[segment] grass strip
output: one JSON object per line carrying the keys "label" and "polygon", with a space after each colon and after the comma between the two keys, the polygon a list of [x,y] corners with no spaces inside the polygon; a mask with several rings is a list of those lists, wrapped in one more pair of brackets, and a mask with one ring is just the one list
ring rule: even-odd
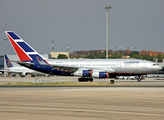
{"label": "grass strip", "polygon": [[58,83],[60,82],[52,83],[35,83],[29,82],[31,83],[25,82],[21,82],[17,83],[1,83],[0,85],[113,85],[109,83],[97,83],[91,82],[77,83],[72,83],[64,82]]}

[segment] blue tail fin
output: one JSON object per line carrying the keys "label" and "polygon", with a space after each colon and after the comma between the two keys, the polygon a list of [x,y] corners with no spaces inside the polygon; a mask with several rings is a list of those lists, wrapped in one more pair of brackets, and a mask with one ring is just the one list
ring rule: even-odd
{"label": "blue tail fin", "polygon": [[5,56],[6,66],[8,68],[13,67],[12,63],[10,62],[8,57],[6,56],[8,55],[3,55]]}

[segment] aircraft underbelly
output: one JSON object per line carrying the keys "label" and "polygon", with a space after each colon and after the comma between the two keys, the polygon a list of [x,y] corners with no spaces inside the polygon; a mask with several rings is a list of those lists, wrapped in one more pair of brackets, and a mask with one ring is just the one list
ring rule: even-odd
{"label": "aircraft underbelly", "polygon": [[133,67],[135,68],[127,68],[117,69],[116,71],[119,73],[145,73],[145,70],[141,68],[137,68]]}

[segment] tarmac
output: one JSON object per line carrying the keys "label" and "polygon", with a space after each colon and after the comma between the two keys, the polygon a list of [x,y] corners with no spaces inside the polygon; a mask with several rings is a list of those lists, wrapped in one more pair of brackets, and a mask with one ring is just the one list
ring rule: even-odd
{"label": "tarmac", "polygon": [[[84,87],[79,86],[77,87],[74,86],[70,87],[65,86],[57,87],[12,87],[0,87],[0,119],[5,120],[27,120],[31,119],[36,120],[46,120],[44,119],[52,120],[56,119],[65,120],[65,119],[70,120],[74,119],[79,120],[98,120],[103,119],[110,120],[129,120],[127,119],[139,120],[137,119],[148,120],[146,119],[152,120],[156,119],[159,120],[163,120],[164,116],[164,87],[162,81],[157,84],[154,84],[154,79],[152,80],[148,80],[152,85],[148,84],[147,87],[141,86],[139,85],[135,87],[133,86],[118,86],[119,82],[116,83],[117,87],[100,87],[102,86],[96,87],[92,86],[92,87],[88,86]],[[16,82],[21,80],[30,81],[37,78],[26,77],[28,78],[12,78],[11,76],[12,81]],[[56,81],[61,80],[65,81],[65,77],[57,77],[55,78],[51,77],[47,79],[56,79]],[[10,77],[6,78],[0,78],[0,82],[7,81]],[[74,78],[67,78],[71,80],[69,81],[74,81]],[[36,80],[42,80],[46,78],[39,78]],[[145,84],[146,83],[142,82],[139,84]],[[160,87],[157,86],[160,84]]]}
{"label": "tarmac", "polygon": [[[34,83],[51,83],[49,82],[56,83],[79,83],[78,80],[79,77],[69,76],[52,76],[48,77],[0,77],[0,84],[7,83],[18,83],[22,82],[23,84],[23,82]],[[113,84],[118,85],[124,84],[135,85],[164,85],[164,78],[145,78],[145,80],[140,81],[142,82],[137,82],[137,80],[127,80],[119,79],[115,79],[115,83]],[[94,79],[93,82],[98,83],[110,83],[110,79]]]}

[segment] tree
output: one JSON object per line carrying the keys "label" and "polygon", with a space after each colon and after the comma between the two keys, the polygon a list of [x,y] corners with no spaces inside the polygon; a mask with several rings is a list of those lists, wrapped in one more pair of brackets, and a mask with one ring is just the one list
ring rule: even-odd
{"label": "tree", "polygon": [[106,57],[106,55],[102,52],[98,54],[97,54],[96,58],[103,59],[107,58]]}
{"label": "tree", "polygon": [[86,56],[86,58],[93,59],[95,59],[95,56],[92,54],[90,54]]}
{"label": "tree", "polygon": [[158,62],[162,62],[164,58],[164,55],[158,54],[160,55],[155,56],[154,58],[158,59]]}
{"label": "tree", "polygon": [[122,55],[118,53],[114,52],[116,53],[111,54],[113,55],[108,58],[122,58]]}
{"label": "tree", "polygon": [[57,58],[58,59],[68,59],[68,57],[64,54],[59,54]]}
{"label": "tree", "polygon": [[137,56],[138,55],[139,57],[139,52],[138,51],[134,51],[128,54],[130,55],[128,56],[133,57],[133,55]]}
{"label": "tree", "polygon": [[140,56],[136,54],[134,54],[133,53],[132,58],[139,59]]}

